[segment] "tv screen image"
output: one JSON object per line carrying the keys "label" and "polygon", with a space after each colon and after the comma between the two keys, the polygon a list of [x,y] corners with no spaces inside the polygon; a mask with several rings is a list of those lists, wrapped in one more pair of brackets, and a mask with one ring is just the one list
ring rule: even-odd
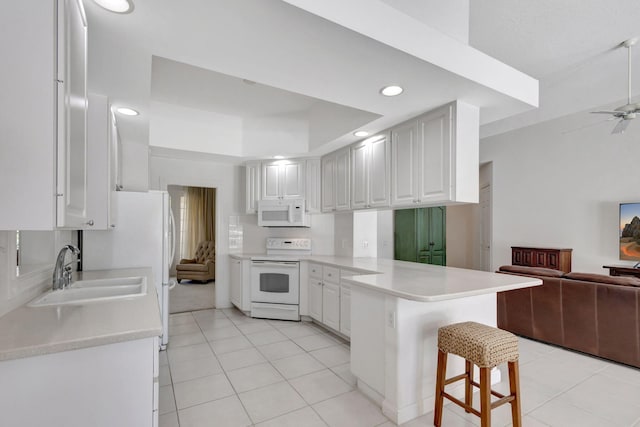
{"label": "tv screen image", "polygon": [[620,232],[619,254],[620,260],[640,261],[640,203],[622,203],[620,206]]}

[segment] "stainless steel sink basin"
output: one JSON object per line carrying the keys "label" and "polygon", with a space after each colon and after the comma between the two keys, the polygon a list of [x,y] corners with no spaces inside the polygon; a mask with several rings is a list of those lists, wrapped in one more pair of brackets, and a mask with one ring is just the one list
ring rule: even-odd
{"label": "stainless steel sink basin", "polygon": [[146,294],[147,290],[146,278],[142,277],[130,277],[128,278],[106,279],[87,280],[75,282],[69,288],[61,290],[49,291],[38,297],[29,303],[28,306],[33,307],[37,307],[54,305],[77,304],[82,304],[96,302],[103,302],[127,298],[138,297]]}

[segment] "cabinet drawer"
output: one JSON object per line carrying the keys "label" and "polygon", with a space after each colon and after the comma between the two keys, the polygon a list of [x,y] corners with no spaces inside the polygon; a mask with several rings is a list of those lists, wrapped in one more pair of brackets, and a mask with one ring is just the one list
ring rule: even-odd
{"label": "cabinet drawer", "polygon": [[312,277],[316,278],[321,279],[323,278],[322,267],[321,265],[313,263],[309,263],[309,276]]}
{"label": "cabinet drawer", "polygon": [[337,268],[324,266],[323,269],[323,280],[326,281],[334,283],[339,283],[340,274],[340,270]]}

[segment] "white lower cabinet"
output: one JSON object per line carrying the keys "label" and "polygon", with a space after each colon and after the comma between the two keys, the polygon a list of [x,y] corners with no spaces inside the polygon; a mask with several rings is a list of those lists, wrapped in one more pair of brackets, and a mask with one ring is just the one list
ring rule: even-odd
{"label": "white lower cabinet", "polygon": [[350,338],[351,332],[351,308],[350,304],[351,298],[351,290],[350,286],[345,284],[341,284],[340,291],[340,332]]}
{"label": "white lower cabinet", "polygon": [[157,336],[141,339],[5,361],[0,362],[0,424],[4,426],[95,427],[152,427],[154,418],[157,398],[154,394],[157,382],[156,370],[158,354]]}
{"label": "white lower cabinet", "polygon": [[251,311],[250,284],[250,260],[245,260],[238,258],[234,258],[233,255],[230,259],[230,299],[233,305],[242,311]]}
{"label": "white lower cabinet", "polygon": [[328,266],[323,266],[319,264],[309,263],[308,292],[308,313],[311,318],[338,332],[339,332],[350,338],[350,285],[340,283],[341,276],[354,274],[350,271]]}
{"label": "white lower cabinet", "polygon": [[340,330],[340,285],[329,282],[323,282],[322,301],[322,322],[326,325],[333,329]]}

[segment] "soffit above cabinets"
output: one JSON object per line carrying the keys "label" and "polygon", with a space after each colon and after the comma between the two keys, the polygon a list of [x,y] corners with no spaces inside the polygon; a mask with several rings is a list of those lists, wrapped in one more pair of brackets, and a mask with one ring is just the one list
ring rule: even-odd
{"label": "soffit above cabinets", "polygon": [[[483,121],[495,120],[537,107],[537,82],[524,74],[378,0],[368,1],[363,15],[364,0],[318,2],[265,0],[175,2],[170,0],[157,0],[152,2],[138,2],[133,13],[126,15],[110,14],[91,2],[85,4],[91,31],[89,35],[90,54],[89,59],[90,91],[108,95],[117,104],[125,104],[139,111],[140,117],[118,119],[122,139],[170,149],[180,149],[179,141],[170,146],[154,142],[153,120],[157,116],[161,121],[167,108],[154,109],[154,102],[227,116],[214,98],[210,105],[202,105],[203,98],[186,100],[179,91],[160,91],[154,80],[154,73],[167,63],[159,64],[157,58],[234,78],[238,81],[247,80],[267,88],[284,91],[337,107],[320,109],[312,119],[288,111],[279,118],[290,122],[300,146],[293,151],[297,154],[319,155],[355,141],[352,131],[365,125],[373,133],[456,99],[481,107]],[[211,142],[206,129],[193,150],[235,156],[259,156],[275,148],[257,142],[277,131],[259,122],[245,129],[230,132],[233,149],[223,152]],[[380,96],[379,89],[392,82],[405,86],[405,93],[393,99]],[[251,98],[239,89],[236,101],[251,105]],[[335,126],[336,119],[353,114],[354,120],[345,121],[345,126]],[[188,123],[173,123],[176,134],[183,126],[198,127]],[[345,10],[340,16],[333,16],[339,2]],[[204,116],[197,124],[208,123]]]}

